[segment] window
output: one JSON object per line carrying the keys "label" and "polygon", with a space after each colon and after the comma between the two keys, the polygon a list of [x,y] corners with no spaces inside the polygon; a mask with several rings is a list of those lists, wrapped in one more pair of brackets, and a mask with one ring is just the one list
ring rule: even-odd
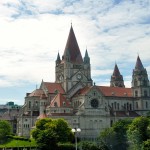
{"label": "window", "polygon": [[138,97],[138,91],[135,91],[135,97]]}
{"label": "window", "polygon": [[134,81],[134,86],[137,86],[137,80]]}
{"label": "window", "polygon": [[115,110],[116,108],[116,101],[114,104]]}
{"label": "window", "polygon": [[142,85],[147,86],[147,82],[144,78],[143,83],[144,84]]}
{"label": "window", "polygon": [[147,97],[147,92],[148,91],[144,90],[144,97]]}
{"label": "window", "polygon": [[112,119],[110,123],[110,124],[112,128],[113,122],[113,121]]}
{"label": "window", "polygon": [[112,106],[112,110],[114,106],[113,107],[113,103],[111,104]]}
{"label": "window", "polygon": [[31,108],[31,101],[29,101],[29,108]]}
{"label": "window", "polygon": [[55,102],[54,105],[54,107],[57,107],[57,102]]}
{"label": "window", "polygon": [[132,110],[132,104],[130,104],[130,110]]}
{"label": "window", "polygon": [[117,108],[119,111],[119,103],[117,103]]}
{"label": "window", "polygon": [[124,104],[124,108],[126,111],[126,104]]}
{"label": "window", "polygon": [[148,102],[146,100],[146,108],[148,108]]}
{"label": "window", "polygon": [[127,103],[127,110],[129,110],[129,103]]}
{"label": "window", "polygon": [[138,110],[138,102],[136,102],[136,107]]}
{"label": "window", "polygon": [[66,106],[66,104],[67,103],[63,102],[63,106]]}

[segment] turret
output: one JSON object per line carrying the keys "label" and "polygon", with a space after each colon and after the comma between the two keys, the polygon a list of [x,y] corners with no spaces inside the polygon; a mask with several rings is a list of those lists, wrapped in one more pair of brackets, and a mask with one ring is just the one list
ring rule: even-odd
{"label": "turret", "polygon": [[139,56],[138,55],[135,67],[135,69],[133,69],[132,80],[133,95],[136,97],[149,96],[149,82],[147,72],[145,68],[144,68]]}
{"label": "turret", "polygon": [[61,61],[59,53],[59,51],[57,57],[56,61],[56,65],[59,65]]}
{"label": "turret", "polygon": [[84,64],[90,64],[90,57],[88,55],[87,48],[86,50],[84,60]]}
{"label": "turret", "polygon": [[119,69],[118,68],[117,64],[115,64],[114,70],[112,76],[111,77],[110,86],[113,87],[125,87],[123,77],[120,73]]}

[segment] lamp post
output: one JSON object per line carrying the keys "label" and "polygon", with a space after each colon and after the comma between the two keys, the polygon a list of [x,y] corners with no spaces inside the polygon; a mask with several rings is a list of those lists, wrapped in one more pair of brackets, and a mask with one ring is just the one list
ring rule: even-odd
{"label": "lamp post", "polygon": [[75,150],[77,150],[77,133],[82,131],[81,130],[80,128],[75,129],[77,128],[73,128],[72,131],[75,135]]}

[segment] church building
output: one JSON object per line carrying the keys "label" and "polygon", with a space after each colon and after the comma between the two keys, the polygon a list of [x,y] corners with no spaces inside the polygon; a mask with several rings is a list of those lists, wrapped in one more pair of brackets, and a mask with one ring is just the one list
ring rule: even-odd
{"label": "church building", "polygon": [[138,55],[135,66],[133,70],[131,88],[125,88],[123,77],[120,72],[116,63],[114,69],[110,78],[110,86],[102,86],[96,85],[93,81],[91,77],[91,64],[87,49],[85,52],[85,56],[82,57],[74,32],[73,27],[71,26],[67,42],[65,48],[63,56],[61,58],[59,52],[55,62],[55,82],[48,82],[42,81],[40,87],[32,92],[26,94],[25,101],[20,111],[18,119],[18,124],[17,135],[29,137],[30,136],[30,132],[35,125],[36,120],[48,117],[49,118],[64,118],[69,124],[71,128],[81,128],[80,138],[84,140],[95,140],[101,131],[106,128],[112,126],[112,124],[118,120],[128,118],[134,118],[142,115],[146,116],[150,109],[150,89],[148,76],[147,72],[142,63]]}

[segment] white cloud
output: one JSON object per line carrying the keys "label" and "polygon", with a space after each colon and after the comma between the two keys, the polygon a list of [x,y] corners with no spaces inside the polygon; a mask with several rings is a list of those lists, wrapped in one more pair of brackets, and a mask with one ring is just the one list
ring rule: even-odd
{"label": "white cloud", "polygon": [[[116,1],[104,0],[91,1],[87,0],[76,1],[64,0],[28,0],[24,1],[14,0],[2,0],[0,4],[0,54],[1,58],[0,63],[0,87],[18,86],[22,86],[26,83],[38,83],[43,79],[46,81],[55,81],[55,61],[58,51],[59,51],[62,56],[66,43],[71,21],[72,21],[75,33],[83,57],[87,46],[87,49],[91,58],[92,76],[97,85],[109,85],[109,81],[116,61],[123,76],[124,76],[125,84],[129,86],[131,83],[132,70],[135,65],[138,52],[150,74],[149,56],[150,56],[149,46],[150,36],[150,17],[149,13],[150,7],[150,0],[142,1],[120,1],[118,4]],[[125,77],[130,74],[131,74],[130,78]]]}

